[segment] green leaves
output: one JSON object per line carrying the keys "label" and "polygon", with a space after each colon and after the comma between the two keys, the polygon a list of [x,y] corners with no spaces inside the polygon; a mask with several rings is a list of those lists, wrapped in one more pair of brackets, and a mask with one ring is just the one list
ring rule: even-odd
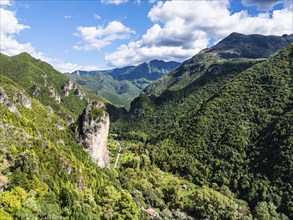
{"label": "green leaves", "polygon": [[16,156],[15,164],[14,165],[13,169],[18,169],[22,172],[29,175],[28,176],[29,178],[33,178],[33,176],[39,173],[38,162],[34,154],[29,151],[24,151]]}

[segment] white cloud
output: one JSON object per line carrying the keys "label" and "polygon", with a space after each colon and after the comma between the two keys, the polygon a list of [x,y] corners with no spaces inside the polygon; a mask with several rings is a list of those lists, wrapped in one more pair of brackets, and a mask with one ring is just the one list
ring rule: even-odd
{"label": "white cloud", "polygon": [[237,32],[247,34],[253,34],[274,35],[291,34],[293,31],[291,4],[280,10],[276,10],[271,13],[261,13],[256,16],[250,16],[247,11],[242,11],[237,13],[231,14],[229,10],[229,1],[174,1],[159,2],[150,10],[148,17],[155,24],[137,41],[128,43],[127,45],[121,45],[116,51],[105,55],[105,59],[108,65],[113,66],[123,66],[131,64],[137,64],[148,60],[157,58],[167,60],[173,60],[182,61],[194,55],[201,50],[207,47],[210,40],[213,39],[217,42],[233,32]]}
{"label": "white cloud", "polygon": [[33,52],[31,51],[35,51],[30,43],[22,44],[18,43],[15,39],[15,35],[19,33],[22,30],[29,29],[29,26],[21,24],[19,24],[14,12],[1,8],[0,9],[0,24],[1,28],[0,29],[1,41],[0,48],[1,46],[1,51],[5,52],[8,55],[14,55],[21,52],[26,51]]}
{"label": "white cloud", "polygon": [[43,53],[38,51],[34,48],[30,42],[26,43],[20,43],[15,39],[15,35],[20,33],[20,31],[31,28],[26,25],[20,24],[14,12],[6,9],[0,8],[0,39],[1,39],[0,44],[0,51],[5,54],[9,56],[17,55],[22,52],[26,52],[38,59],[40,59],[51,64],[53,67],[62,72],[72,72],[77,69],[88,70],[95,70],[99,68],[92,66],[82,66],[75,64],[65,62],[61,60],[49,58]]}
{"label": "white cloud", "polygon": [[8,6],[12,5],[12,1],[10,0],[0,0],[0,5],[3,6],[1,5],[5,6]]}
{"label": "white cloud", "polygon": [[[263,1],[257,0],[242,0],[243,5],[247,7],[252,6],[256,6],[258,11],[267,11],[272,10],[274,6],[280,3],[283,3],[287,0],[261,0]],[[290,1],[292,0],[288,0]]]}
{"label": "white cloud", "polygon": [[55,59],[48,59],[48,57],[45,61],[43,58],[44,61],[49,63],[53,65],[53,67],[57,69],[59,71],[63,73],[71,73],[75,71],[76,70],[83,70],[87,71],[98,70],[99,68],[95,66],[82,66],[77,64],[73,64],[69,62],[65,62],[61,60]]}
{"label": "white cloud", "polygon": [[135,32],[118,21],[110,21],[106,27],[101,26],[97,27],[78,27],[77,30],[78,32],[74,34],[74,35],[82,38],[82,42],[79,42],[78,45],[74,45],[73,49],[78,50],[82,50],[86,51],[95,50],[99,50],[104,47],[111,44],[111,43],[116,40],[129,39],[133,33],[134,34],[136,33]]}
{"label": "white cloud", "polygon": [[1,30],[0,28],[1,33],[12,34],[16,34],[20,32],[20,31],[24,29],[28,29],[30,27],[25,25],[19,24],[14,12],[1,8],[0,9],[1,14],[0,18],[1,24]]}
{"label": "white cloud", "polygon": [[127,0],[101,0],[101,3],[104,4],[113,4],[117,5],[121,4],[126,3],[129,1]]}
{"label": "white cloud", "polygon": [[101,18],[99,15],[95,14],[94,17],[96,20],[100,20]]}
{"label": "white cloud", "polygon": [[[284,3],[284,7],[288,9],[289,10],[293,11],[293,1],[291,0],[292,1],[289,0],[288,1]],[[292,16],[293,16],[293,15],[292,14]]]}
{"label": "white cloud", "polygon": [[64,18],[67,19],[71,19],[73,17],[70,15],[65,15]]}

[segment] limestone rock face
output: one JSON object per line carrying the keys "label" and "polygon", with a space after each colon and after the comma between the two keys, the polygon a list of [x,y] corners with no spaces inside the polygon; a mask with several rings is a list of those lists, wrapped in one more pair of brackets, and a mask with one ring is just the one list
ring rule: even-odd
{"label": "limestone rock face", "polygon": [[109,130],[109,126],[110,122],[108,113],[106,112],[104,103],[99,101],[93,101],[87,105],[85,110],[79,119],[79,135],[81,138],[84,149],[88,154],[92,160],[92,161],[96,163],[102,168],[108,167],[109,163],[109,158],[107,146],[107,141]]}
{"label": "limestone rock face", "polygon": [[25,107],[23,108],[31,109],[31,103],[27,96],[21,92],[14,91],[16,92],[14,93],[12,98],[10,93],[10,97],[9,97],[4,89],[5,88],[0,87],[0,104],[4,105],[9,111],[15,113],[20,114],[19,109],[18,111],[18,106]]}
{"label": "limestone rock face", "polygon": [[80,100],[84,100],[83,99],[85,95],[86,94],[84,94],[74,85],[72,80],[68,80],[64,86],[62,88],[65,97],[68,97],[71,91],[72,91],[75,96],[77,96]]}

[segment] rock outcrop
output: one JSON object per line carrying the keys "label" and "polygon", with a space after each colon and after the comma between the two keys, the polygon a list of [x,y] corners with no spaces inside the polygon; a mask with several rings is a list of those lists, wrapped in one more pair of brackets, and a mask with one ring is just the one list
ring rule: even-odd
{"label": "rock outcrop", "polygon": [[63,85],[62,89],[64,93],[64,96],[67,97],[69,96],[71,90],[72,92],[73,90],[73,94],[79,98],[80,100],[84,100],[83,99],[85,95],[86,94],[84,94],[74,85],[73,81],[69,80],[68,80],[65,85]]}
{"label": "rock outcrop", "polygon": [[99,101],[94,101],[89,103],[83,113],[80,117],[78,121],[78,129],[79,137],[81,138],[84,149],[88,154],[92,160],[92,161],[96,163],[102,168],[108,167],[109,163],[109,158],[107,146],[107,141],[109,129],[110,119],[109,121],[109,116],[105,109],[106,108],[103,102]]}
{"label": "rock outcrop", "polygon": [[49,97],[54,99],[59,105],[61,101],[61,97],[57,92],[53,86],[51,86],[48,88],[50,93]]}
{"label": "rock outcrop", "polygon": [[0,104],[1,104],[6,107],[9,111],[15,113],[20,114],[19,110],[18,110],[17,106],[23,107],[29,109],[31,109],[31,103],[27,96],[25,95],[21,92],[13,91],[13,97],[9,97],[4,89],[5,88],[0,87]]}

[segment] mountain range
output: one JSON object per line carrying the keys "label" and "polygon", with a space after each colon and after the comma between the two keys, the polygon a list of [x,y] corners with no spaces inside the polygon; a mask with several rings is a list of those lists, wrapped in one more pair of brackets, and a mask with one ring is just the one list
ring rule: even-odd
{"label": "mountain range", "polygon": [[159,60],[152,60],[152,61],[143,63],[137,66],[129,66],[121,68],[117,68],[108,70],[94,71],[84,71],[78,70],[70,74],[65,75],[72,79],[85,88],[96,93],[97,94],[102,97],[117,105],[129,105],[130,103],[143,89],[154,81],[163,76],[180,65],[180,63],[172,61],[166,62]]}
{"label": "mountain range", "polygon": [[[293,121],[293,35],[274,36],[248,35],[232,33],[213,47],[205,49],[177,67],[170,65],[168,74],[163,62],[155,61],[134,67],[127,67],[104,72],[88,72],[78,71],[73,74],[62,74],[49,65],[24,53],[11,57],[1,54],[0,87],[0,219],[293,219],[292,173]],[[162,77],[155,80],[150,72],[144,72],[143,78],[151,83],[145,89],[138,87],[137,94],[143,90],[131,103],[128,113],[124,108],[118,108],[96,94],[97,90],[87,91],[84,85],[102,74],[110,85],[113,79],[133,85],[142,72],[134,69],[145,70],[147,66],[160,69]],[[76,77],[77,83],[68,77]]]}
{"label": "mountain range", "polygon": [[266,36],[254,34],[255,35],[246,35],[238,33],[232,33],[214,46],[203,50],[187,61],[183,62],[181,66],[160,79],[145,89],[142,93],[150,95],[150,94],[157,95],[161,94],[164,90],[178,90],[189,84],[206,72],[214,74],[218,74],[223,70],[218,66],[209,64],[226,62],[227,60],[233,62],[248,59],[259,60],[270,57],[274,55],[289,44],[293,42],[293,35],[273,36]]}

